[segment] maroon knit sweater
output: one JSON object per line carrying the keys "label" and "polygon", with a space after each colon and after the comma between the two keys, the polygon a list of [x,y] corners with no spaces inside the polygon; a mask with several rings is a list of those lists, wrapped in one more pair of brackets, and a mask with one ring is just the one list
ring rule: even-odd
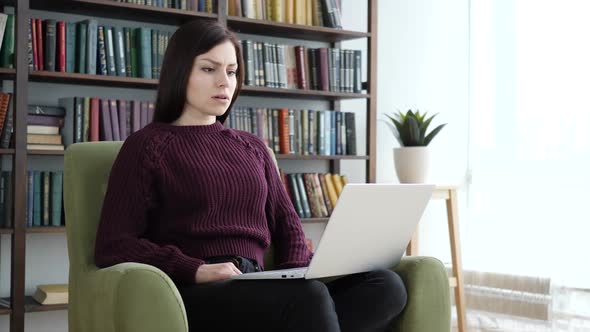
{"label": "maroon knit sweater", "polygon": [[238,255],[255,259],[262,265],[265,251],[273,240],[277,268],[308,266],[312,255],[306,245],[300,221],[282,184],[273,160],[264,144],[257,136],[241,131],[225,128],[220,122],[211,125],[195,126],[178,126],[161,123],[152,123],[126,139],[111,171],[96,238],[95,257],[96,265],[101,268],[124,262],[136,262],[150,264],[162,270],[176,282],[194,284],[196,271],[206,257],[225,255]]}

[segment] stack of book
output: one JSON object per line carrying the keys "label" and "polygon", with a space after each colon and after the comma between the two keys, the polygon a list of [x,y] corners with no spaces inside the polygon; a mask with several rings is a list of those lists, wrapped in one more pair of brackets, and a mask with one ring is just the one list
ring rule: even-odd
{"label": "stack of book", "polygon": [[56,107],[40,105],[28,105],[27,124],[27,150],[64,150],[64,146],[60,130],[64,125],[65,109],[61,107]]}
{"label": "stack of book", "polygon": [[267,146],[277,154],[324,155],[356,155],[356,136],[355,113],[351,112],[320,111],[310,110],[278,109],[234,107],[225,123],[227,127],[249,132],[261,138]]}
{"label": "stack of book", "polygon": [[65,145],[67,146],[73,143],[100,141],[120,141],[125,140],[128,136],[144,127],[152,121],[154,113],[154,103],[145,101],[131,100],[102,99],[93,97],[65,97],[58,100],[59,105],[65,109],[66,116],[62,133]]}
{"label": "stack of book", "polygon": [[167,8],[183,10],[203,12],[208,13],[212,13],[214,12],[213,8],[216,8],[217,4],[215,0],[114,0],[112,1],[130,3],[134,4],[152,6],[162,8]]}
{"label": "stack of book", "polygon": [[232,16],[245,17],[253,19],[268,20],[281,23],[298,24],[313,26],[320,26],[336,28],[342,29],[341,18],[340,0],[228,0],[227,7],[227,15]]}
{"label": "stack of book", "polygon": [[25,211],[26,227],[53,226],[61,226],[65,225],[64,219],[63,198],[63,171],[28,171],[27,178],[27,208]]}
{"label": "stack of book", "polygon": [[325,218],[330,216],[335,206],[344,186],[347,182],[346,176],[328,173],[327,174],[311,173],[299,173],[287,174],[280,170],[281,179],[286,190],[290,197],[294,207],[300,218]]}
{"label": "stack of book", "polygon": [[159,78],[162,61],[171,33],[143,27],[139,28],[117,27],[101,25],[94,19],[89,19],[75,23],[45,19],[31,18],[29,26],[28,49],[28,62],[30,70],[43,71],[50,71],[131,77],[138,77],[152,79]]}
{"label": "stack of book", "polygon": [[243,40],[242,45],[245,68],[244,84],[252,86],[262,86],[274,88],[280,88],[314,90],[349,93],[360,93],[362,89],[361,78],[362,54],[361,50],[354,50],[335,48],[311,48],[304,46],[283,45],[249,40]]}

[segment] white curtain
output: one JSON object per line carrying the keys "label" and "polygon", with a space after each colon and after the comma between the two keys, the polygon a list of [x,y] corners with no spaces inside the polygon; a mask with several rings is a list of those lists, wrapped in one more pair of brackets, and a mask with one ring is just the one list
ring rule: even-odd
{"label": "white curtain", "polygon": [[533,326],[529,331],[590,331],[590,0],[470,0],[470,112],[469,167],[473,176],[468,191],[468,209],[463,239],[463,257],[465,269],[481,272],[534,277],[550,282],[550,317],[544,321],[515,323],[515,317],[505,317],[509,324],[486,321],[485,314],[472,314],[470,320],[480,325],[493,325],[500,330],[501,325],[508,331],[524,331]]}

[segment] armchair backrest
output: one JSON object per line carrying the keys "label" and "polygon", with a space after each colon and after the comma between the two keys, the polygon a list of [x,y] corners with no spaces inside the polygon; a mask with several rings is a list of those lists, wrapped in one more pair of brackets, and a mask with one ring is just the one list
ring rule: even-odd
{"label": "armchair backrest", "polygon": [[79,143],[69,146],[65,153],[64,162],[64,203],[68,249],[70,265],[70,280],[77,273],[81,273],[95,267],[94,258],[94,252],[95,240],[104,196],[106,192],[110,171],[123,142],[92,142],[90,143]]}
{"label": "armchair backrest", "polygon": [[[110,171],[123,142],[90,142],[88,143],[79,143],[69,146],[65,153],[64,164],[64,202],[67,238],[70,267],[70,284],[81,273],[91,270],[96,269],[94,261],[94,252],[95,240],[104,196],[107,188]],[[273,262],[273,251],[270,247],[265,258],[265,269],[271,269]],[[269,150],[276,165],[276,161],[273,151]]]}

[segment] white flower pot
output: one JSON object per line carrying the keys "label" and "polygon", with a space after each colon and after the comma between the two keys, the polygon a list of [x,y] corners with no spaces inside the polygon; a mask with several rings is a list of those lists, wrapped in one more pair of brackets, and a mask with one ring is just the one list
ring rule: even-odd
{"label": "white flower pot", "polygon": [[394,148],[394,162],[397,175],[400,183],[424,183],[427,181],[429,170],[429,149],[426,147],[402,147],[398,148]]}

